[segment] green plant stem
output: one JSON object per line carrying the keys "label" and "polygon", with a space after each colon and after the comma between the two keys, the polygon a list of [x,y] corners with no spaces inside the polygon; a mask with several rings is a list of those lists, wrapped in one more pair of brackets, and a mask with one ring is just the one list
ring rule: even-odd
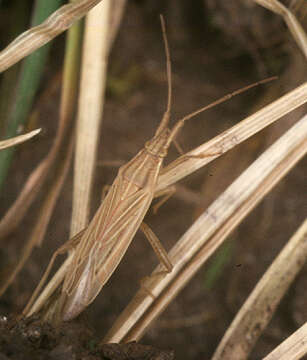
{"label": "green plant stem", "polygon": [[[50,43],[49,43],[32,54],[24,61],[21,67],[18,84],[16,90],[16,98],[15,103],[8,117],[8,124],[5,135],[5,138],[9,138],[17,135],[19,130],[25,123],[32,106],[34,97],[38,88],[40,79],[43,72],[50,47]],[[32,26],[40,23],[59,7],[61,0],[37,0],[32,22]],[[13,147],[0,153],[0,190],[5,180],[15,151]]]}
{"label": "green plant stem", "polygon": [[[0,130],[1,136],[4,135],[4,131],[6,130],[7,122],[6,124],[7,119],[6,114],[8,114],[13,102],[15,90],[18,74],[20,67],[19,63],[17,65],[10,68],[4,73],[1,83],[0,94]],[[29,4],[25,1],[15,0],[11,3],[9,24],[7,38],[15,38],[18,34],[22,32],[26,26],[28,20],[29,10]]]}
{"label": "green plant stem", "polygon": [[63,78],[61,105],[60,115],[63,116],[63,111],[68,117],[68,115],[72,116],[76,103],[78,87],[81,53],[81,44],[83,28],[83,19],[71,26],[67,33],[67,38],[66,43],[64,63]]}
{"label": "green plant stem", "polygon": [[233,250],[233,243],[229,241],[227,241],[218,249],[215,255],[211,264],[206,273],[205,281],[204,285],[206,290],[211,290],[221,275],[225,267],[229,262],[231,258]]}

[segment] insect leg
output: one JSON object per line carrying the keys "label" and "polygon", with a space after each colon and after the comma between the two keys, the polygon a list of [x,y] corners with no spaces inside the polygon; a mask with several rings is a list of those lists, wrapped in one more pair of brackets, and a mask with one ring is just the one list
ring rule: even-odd
{"label": "insect leg", "polygon": [[67,252],[71,249],[75,248],[80,241],[85,230],[85,228],[72,238],[70,239],[54,252],[48,265],[39,283],[31,297],[28,303],[22,313],[26,316],[29,311],[37,297],[38,294],[42,288],[46,281],[49,275],[55,261],[57,257],[58,256]]}
{"label": "insect leg", "polygon": [[155,299],[154,295],[149,289],[148,283],[161,276],[164,276],[172,271],[173,267],[166,251],[161,243],[157,237],[153,232],[148,225],[143,222],[141,223],[140,228],[150,243],[158,258],[160,262],[164,265],[165,269],[154,274],[153,275],[144,277],[140,281],[141,288],[151,297]]}
{"label": "insect leg", "polygon": [[164,266],[166,270],[160,273],[162,274],[169,273],[171,272],[173,267],[166,251],[161,243],[157,237],[148,225],[143,222],[140,226],[140,228],[148,240],[150,244],[155,252],[159,260]]}
{"label": "insect leg", "polygon": [[158,203],[153,206],[153,210],[154,214],[156,214],[159,208],[176,192],[176,186],[172,185],[160,191],[159,191],[154,194],[154,197],[162,197],[162,198]]}

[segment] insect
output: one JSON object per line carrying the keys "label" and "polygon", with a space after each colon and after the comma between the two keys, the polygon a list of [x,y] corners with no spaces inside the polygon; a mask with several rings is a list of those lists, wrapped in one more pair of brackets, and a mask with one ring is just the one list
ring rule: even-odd
{"label": "insect", "polygon": [[[167,195],[166,192],[157,194],[155,190],[159,174],[170,145],[185,122],[204,110],[230,98],[235,94],[243,91],[242,89],[196,111],[178,120],[172,128],[168,128],[170,117],[172,92],[171,81],[171,63],[164,21],[161,15],[161,22],[166,55],[168,87],[168,98],[166,110],[153,138],[145,143],[144,148],[131,160],[120,168],[117,175],[104,200],[87,228],[70,241],[73,251],[72,258],[62,279],[62,286],[56,300],[57,317],[64,321],[71,320],[83,311],[96,297],[104,285],[108,280],[118,265],[139,228],[144,232],[165,268],[164,273],[172,271],[172,265],[165,250],[149,227],[142,222],[155,196]],[[64,246],[58,250],[57,254],[68,248]],[[205,154],[202,156],[208,156],[217,154]],[[25,309],[29,309],[31,301]],[[42,280],[37,288],[41,287]],[[46,272],[48,273],[50,264]],[[29,310],[25,310],[26,315]]]}
{"label": "insect", "polygon": [[184,119],[177,123],[170,131],[168,127],[171,105],[171,74],[169,50],[165,33],[165,23],[161,16],[161,21],[167,59],[167,72],[169,87],[167,109],[153,138],[147,142],[142,150],[131,160],[119,169],[118,174],[100,207],[82,236],[81,240],[75,251],[73,258],[63,283],[62,290],[62,317],[64,321],[74,318],[89,304],[93,301],[118,265],[125,253],[140,226],[169,273],[173,267],[168,259],[167,254],[158,240],[146,224],[142,223],[155,195],[155,189],[162,164],[171,143],[186,119]]}

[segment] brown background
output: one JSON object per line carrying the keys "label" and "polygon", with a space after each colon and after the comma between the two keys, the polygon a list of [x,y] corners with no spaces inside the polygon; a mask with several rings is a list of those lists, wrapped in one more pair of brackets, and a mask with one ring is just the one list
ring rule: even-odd
{"label": "brown background", "polygon": [[[117,169],[98,165],[103,161],[128,161],[153,134],[165,109],[167,92],[165,69],[165,58],[159,21],[160,12],[165,16],[172,57],[174,98],[173,115],[174,120],[238,88],[268,76],[278,75],[279,79],[273,83],[260,87],[234,99],[190,121],[177,138],[186,151],[199,145],[300,84],[306,79],[305,60],[290,35],[281,18],[251,2],[241,1],[179,1],[129,0],[119,32],[109,59],[109,74],[93,199],[93,213],[99,204],[102,186],[113,182]],[[175,349],[176,359],[209,359],[232,319],[266,269],[306,216],[306,200],[304,196],[304,165],[301,161],[291,172],[252,213],[227,240],[228,256],[222,272],[209,289],[206,284],[208,271],[214,259],[200,271],[144,336],[142,342],[164,348]],[[202,211],[266,148],[304,113],[301,108],[185,180],[180,183],[200,196],[201,204],[180,200],[180,191],[154,216],[150,210],[146,220],[168,250]],[[139,287],[140,279],[149,274],[158,261],[142,234],[138,233],[121,264],[101,293],[83,317],[95,330],[97,335],[103,335]],[[0,313],[19,312],[31,294],[53,251],[67,239],[70,219],[72,179],[71,175],[65,185],[42,247],[35,250],[22,273],[0,301]],[[48,150],[56,129],[60,87],[45,101],[39,103],[39,125],[44,128],[43,134],[29,144],[23,145],[16,155],[5,190],[1,195],[2,215],[15,198],[30,171]],[[270,324],[257,344],[250,359],[259,359],[306,321],[306,266],[290,289]],[[2,274],[13,263],[32,226],[40,203],[38,199],[24,220],[21,228],[5,240],[0,251]],[[42,92],[60,68],[64,36],[57,40],[42,89]],[[171,149],[168,161],[178,156],[176,149]]]}

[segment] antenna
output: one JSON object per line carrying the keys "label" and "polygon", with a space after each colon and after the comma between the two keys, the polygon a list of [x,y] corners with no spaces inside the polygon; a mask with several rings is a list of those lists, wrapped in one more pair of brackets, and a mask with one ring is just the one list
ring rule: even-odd
{"label": "antenna", "polygon": [[156,134],[160,133],[161,130],[167,127],[169,121],[171,108],[172,100],[172,87],[171,66],[171,62],[170,55],[169,46],[167,38],[166,31],[165,21],[163,15],[160,14],[160,18],[162,31],[163,40],[165,49],[166,61],[167,78],[168,88],[168,96],[167,107],[163,117],[159,126],[156,132]]}
{"label": "antenna", "polygon": [[185,116],[177,121],[177,122],[171,130],[171,133],[169,139],[170,143],[174,139],[176,135],[180,128],[184,125],[185,121],[190,119],[198,114],[216,106],[219,104],[224,102],[239,94],[248,90],[261,84],[264,84],[273,80],[277,79],[277,76],[273,76],[256,82],[239,89],[232,92],[203,107]]}

